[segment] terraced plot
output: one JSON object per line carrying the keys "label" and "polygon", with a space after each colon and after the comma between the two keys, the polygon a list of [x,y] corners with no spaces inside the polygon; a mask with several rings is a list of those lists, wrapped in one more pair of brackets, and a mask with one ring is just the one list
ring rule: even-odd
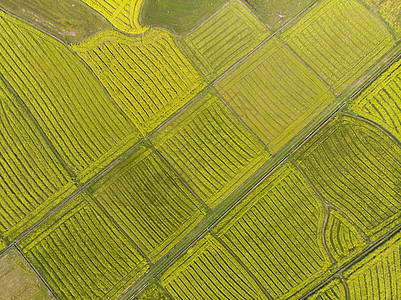
{"label": "terraced plot", "polygon": [[336,210],[330,209],[330,214],[326,225],[325,232],[325,239],[328,249],[337,263],[337,265],[340,265],[362,251],[366,244],[362,236],[353,225]]}
{"label": "terraced plot", "polygon": [[175,299],[265,299],[266,297],[247,272],[212,235],[208,235],[199,241],[189,250],[162,275],[161,283]]}
{"label": "terraced plot", "polygon": [[[347,299],[347,296],[346,291],[343,284],[338,280],[332,280],[328,285],[323,288],[318,292],[310,297],[306,298],[309,300],[336,300]],[[359,298],[362,299],[364,298]]]}
{"label": "terraced plot", "polygon": [[401,155],[401,148],[388,136],[378,128],[362,120],[344,115],[340,115],[336,120],[329,123],[304,145],[297,158],[299,164],[316,188],[326,200],[332,203],[340,209],[360,228],[373,240],[377,238],[389,223],[394,220],[400,215],[401,195],[399,190],[401,171],[400,163]]}
{"label": "terraced plot", "polygon": [[400,234],[397,234],[394,238],[386,243],[386,244],[369,255],[359,263],[354,266],[344,274],[348,284],[350,293],[350,299],[354,300],[361,299],[376,299],[380,300],[389,299],[399,299],[401,296],[401,260],[400,255],[401,245]]}
{"label": "terraced plot", "polygon": [[88,196],[80,195],[45,223],[38,228],[28,237],[20,242],[20,246],[27,257],[40,273],[55,293],[59,299],[114,299],[128,286],[147,270],[147,263],[130,242],[108,218],[93,204]]}
{"label": "terraced plot", "polygon": [[17,15],[27,21],[32,22],[39,28],[54,35],[68,43],[76,43],[96,33],[107,29],[113,26],[105,18],[96,11],[89,7],[80,0],[60,0],[56,1],[50,0],[2,0],[0,6]]}
{"label": "terraced plot", "polygon": [[270,156],[261,143],[247,130],[221,101],[215,96],[207,94],[199,101],[173,122],[159,131],[152,138],[152,142],[165,158],[177,171],[187,183],[208,206],[214,209],[246,179],[265,163]]}
{"label": "terraced plot", "polygon": [[270,35],[267,29],[250,12],[242,3],[236,0],[232,0],[204,23],[196,30],[190,34],[179,39],[180,45],[190,58],[207,78],[213,79],[225,71],[237,62],[252,50]]}
{"label": "terraced plot", "polygon": [[367,4],[371,6],[375,11],[377,11],[386,22],[394,31],[397,38],[401,38],[401,3],[397,0],[364,0]]}
{"label": "terraced plot", "polygon": [[46,142],[33,121],[19,101],[0,79],[0,102],[1,106],[0,129],[0,236],[9,242],[28,226],[35,216],[43,216],[62,199],[62,195],[73,187],[72,178]]}
{"label": "terraced plot", "polygon": [[1,294],[0,299],[4,300],[11,299],[21,299],[44,300],[50,300],[55,299],[47,288],[14,245],[0,256],[0,288]]}
{"label": "terraced plot", "polygon": [[227,76],[218,84],[217,89],[224,99],[245,123],[251,129],[266,143],[271,153],[275,153],[289,141],[329,104],[335,97],[318,77],[304,65],[299,60],[288,47],[275,38],[273,39],[251,56],[236,69]]}
{"label": "terraced plot", "polygon": [[323,275],[329,265],[328,257],[325,252],[322,244],[321,231],[323,220],[323,206],[316,197],[301,173],[290,165],[284,165],[257,187],[218,224],[215,230],[217,235],[251,272],[268,292],[273,299],[288,299],[293,297],[307,285]]}
{"label": "terraced plot", "polygon": [[80,60],[62,44],[39,31],[4,13],[0,12],[0,30],[2,34],[0,38],[0,74],[14,90],[55,148],[71,170],[83,181],[92,176],[94,172],[112,161],[116,151],[123,151],[124,147],[130,146],[141,137],[132,123],[126,120],[95,78]]}
{"label": "terraced plot", "polygon": [[203,218],[205,214],[204,210],[200,209],[201,204],[182,182],[170,167],[152,150],[145,145],[141,145],[127,161],[115,169],[103,180],[93,187],[95,197],[108,214],[124,229],[141,250],[145,254],[152,260],[156,261],[175,245],[185,235],[189,233]]}
{"label": "terraced plot", "polygon": [[204,81],[175,43],[170,34],[164,31],[156,30],[150,30],[143,35],[132,37],[111,30],[103,32],[81,44],[73,48],[92,68],[118,104],[128,116],[144,134],[148,133],[195,96],[205,85]]}
{"label": "terraced plot", "polygon": [[382,23],[357,0],[322,0],[312,10],[284,33],[283,38],[298,55],[326,82],[339,94],[348,86],[363,74],[382,56],[394,45],[393,38]]}
{"label": "terraced plot", "polygon": [[83,1],[103,15],[117,28],[123,31],[133,34],[144,32],[147,29],[139,23],[139,19],[142,2],[144,0],[81,0]]}
{"label": "terraced plot", "polygon": [[166,28],[178,34],[185,34],[196,28],[218,10],[228,0],[198,0],[194,1],[182,0],[144,0],[142,5],[141,16],[141,21],[144,25],[149,26],[161,27]]}
{"label": "terraced plot", "polygon": [[350,104],[350,110],[355,113],[363,117],[371,120],[383,127],[401,141],[401,61],[394,64],[368,87],[359,97]]}

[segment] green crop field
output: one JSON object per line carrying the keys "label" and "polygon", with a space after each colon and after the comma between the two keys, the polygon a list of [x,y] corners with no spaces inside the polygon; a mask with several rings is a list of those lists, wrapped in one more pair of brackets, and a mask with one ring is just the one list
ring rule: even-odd
{"label": "green crop field", "polygon": [[0,299],[121,300],[217,300],[296,299],[325,300],[398,299],[401,295],[401,38],[400,21],[401,7],[396,0],[50,0],[2,0],[0,10]]}
{"label": "green crop field", "polygon": [[152,137],[152,142],[165,158],[177,171],[187,183],[208,206],[214,209],[243,182],[245,178],[257,170],[270,156],[261,143],[236,118],[218,97],[208,94],[172,123],[163,128]]}
{"label": "green crop field", "polygon": [[323,208],[320,202],[301,173],[289,165],[284,165],[270,177],[262,183],[228,215],[217,226],[215,230],[217,235],[251,272],[268,292],[273,299],[287,299],[303,288],[306,284],[325,272],[329,264],[328,258],[323,248],[321,236],[321,224],[323,220]]}
{"label": "green crop field", "polygon": [[48,214],[48,209],[60,200],[62,194],[68,191],[73,185],[71,177],[45,141],[38,128],[20,102],[0,78],[0,99],[1,103],[0,130],[0,214],[0,235],[7,240],[19,234],[26,226],[30,219],[39,214]]}
{"label": "green crop field", "polygon": [[400,251],[401,243],[401,235],[399,234],[388,242],[385,247],[377,250],[368,256],[360,263],[354,266],[344,274],[349,286],[350,299],[376,299],[380,300],[389,299],[399,299],[401,296],[401,255]]}
{"label": "green crop field", "polygon": [[119,166],[109,173],[107,177],[93,187],[95,198],[105,210],[128,234],[142,252],[155,262],[175,245],[177,241],[187,234],[201,221],[205,214],[201,208],[201,204],[184,184],[167,163],[148,145],[141,145],[124,164]]}
{"label": "green crop field", "polygon": [[146,30],[139,22],[139,18],[140,14],[141,6],[143,0],[81,0],[96,10],[106,18],[117,28],[123,31],[127,32],[131,34],[135,34],[140,33]]}
{"label": "green crop field", "polygon": [[81,41],[96,33],[111,27],[111,25],[107,20],[94,10],[79,0],[1,0],[0,7],[15,14],[33,24],[39,28],[55,36],[68,43],[76,43]]}
{"label": "green crop field", "polygon": [[204,86],[204,82],[198,73],[179,49],[169,33],[158,30],[151,30],[140,36],[128,37],[115,31],[105,31],[74,47],[81,57],[89,64],[126,115],[134,122],[143,134],[148,133],[197,94]]}
{"label": "green crop field", "polygon": [[246,6],[237,0],[232,0],[215,14],[194,31],[187,35],[178,39],[180,44],[184,51],[207,78],[212,79],[221,74],[237,62],[257,46],[270,35],[269,31],[264,27],[262,23],[252,15]]}
{"label": "green crop field", "polygon": [[395,34],[397,38],[401,38],[401,3],[397,0],[363,0],[370,6],[371,6],[374,11],[380,14],[380,15],[385,21],[391,27]]}
{"label": "green crop field", "polygon": [[55,293],[62,299],[85,299],[116,298],[118,290],[136,279],[145,272],[148,266],[146,262],[129,240],[92,202],[89,196],[81,195],[54,216],[46,223],[35,231],[27,238],[21,241],[19,245],[27,257],[41,274]]}
{"label": "green crop field", "polygon": [[315,1],[311,0],[282,0],[278,1],[260,0],[245,0],[244,2],[258,18],[270,28],[273,30],[275,30],[281,27],[285,24],[292,19],[306,7],[311,3]]}
{"label": "green crop field", "polygon": [[35,119],[72,172],[82,179],[92,174],[97,164],[104,163],[112,159],[112,154],[127,143],[140,138],[139,133],[133,124],[127,120],[110,98],[91,73],[73,53],[62,44],[52,39],[30,26],[24,24],[20,21],[0,12],[0,26],[4,32],[0,37],[0,74],[12,88],[21,100],[31,116]]}
{"label": "green crop field", "polygon": [[356,100],[351,103],[350,108],[351,111],[363,117],[371,120],[383,127],[401,141],[401,61],[396,63],[362,93]]}
{"label": "green crop field", "polygon": [[330,210],[330,212],[327,223],[325,229],[325,240],[329,251],[337,263],[340,264],[348,260],[354,255],[360,253],[366,245],[364,238],[361,234],[352,223],[343,216],[339,211],[335,210]]}
{"label": "green crop field", "polygon": [[217,89],[224,99],[249,128],[255,132],[268,147],[272,154],[281,148],[328,105],[334,100],[334,95],[330,92],[328,87],[293,54],[289,48],[277,39],[273,38],[237,68],[229,74],[218,84]]}
{"label": "green crop field", "polygon": [[331,203],[347,214],[352,221],[367,235],[374,239],[386,225],[400,215],[401,196],[399,192],[401,169],[400,161],[401,155],[401,147],[389,136],[385,134],[377,127],[369,123],[350,116],[340,115],[336,120],[332,122],[305,144],[297,156],[297,160],[299,164],[323,198]]}
{"label": "green crop field", "polygon": [[194,1],[182,0],[144,0],[140,17],[140,21],[147,26],[163,27],[181,35],[189,33],[192,30],[197,27],[204,21],[217,11],[221,6],[227,2],[227,0],[198,0]]}
{"label": "green crop field", "polygon": [[211,235],[207,235],[192,248],[165,273],[160,280],[162,284],[175,299],[262,299],[266,298],[261,290],[248,273],[222,245]]}
{"label": "green crop field", "polygon": [[303,18],[283,33],[283,38],[298,55],[328,84],[338,93],[342,92],[346,87],[357,79],[373,65],[375,61],[385,54],[394,44],[393,38],[382,23],[357,0],[322,0]]}

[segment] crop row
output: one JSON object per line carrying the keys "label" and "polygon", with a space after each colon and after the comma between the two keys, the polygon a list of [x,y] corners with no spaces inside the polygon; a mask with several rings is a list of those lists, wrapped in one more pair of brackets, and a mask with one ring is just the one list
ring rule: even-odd
{"label": "crop row", "polygon": [[324,198],[338,207],[360,228],[368,235],[373,235],[379,232],[393,218],[400,214],[399,207],[401,199],[398,186],[401,173],[400,161],[401,149],[393,140],[378,128],[364,121],[341,114],[337,119],[333,121],[305,144],[303,150],[300,151],[298,160],[301,167],[314,185]]}
{"label": "crop row", "polygon": [[165,162],[153,150],[140,147],[124,166],[118,166],[98,187],[94,187],[94,196],[108,213],[128,234],[143,252],[155,261],[172,248],[179,239],[195,227],[204,218],[204,212],[200,210],[200,203]]}
{"label": "crop row", "polygon": [[152,30],[144,35],[135,37],[127,37],[120,33],[111,30],[104,32],[73,48],[91,67],[118,104],[144,134],[148,133],[197,94],[204,86],[204,82],[194,68],[175,43],[169,33],[158,30]]}
{"label": "crop row", "polygon": [[83,0],[83,1],[103,15],[117,28],[123,31],[125,31],[131,34],[135,34],[143,32],[146,29],[139,24],[139,18],[141,6],[143,0]]}
{"label": "crop row", "polygon": [[244,179],[258,169],[268,159],[269,155],[260,142],[238,121],[221,100],[208,93],[204,98],[174,123],[154,137],[153,140],[157,148],[166,159],[177,171],[180,175],[205,203],[213,209],[217,206],[244,181]]}
{"label": "crop row", "polygon": [[113,297],[116,290],[128,280],[137,278],[146,271],[147,264],[130,242],[107,217],[103,216],[99,209],[92,205],[88,204],[88,196],[82,194],[69,204],[68,209],[64,208],[59,218],[53,218],[51,223],[21,242],[21,248],[31,262],[39,271],[43,277],[60,299],[96,299]]}
{"label": "crop row", "polygon": [[[347,299],[347,294],[345,290],[344,285],[337,279],[332,281],[319,291],[315,294],[310,297],[306,298],[309,300],[324,300],[343,299]],[[359,298],[362,299],[364,298]]]}
{"label": "crop row", "polygon": [[368,87],[350,106],[350,110],[363,117],[370,119],[383,127],[391,133],[401,141],[401,61],[394,64]]}
{"label": "crop row", "polygon": [[333,96],[323,82],[298,59],[288,48],[275,38],[274,38],[250,57],[236,69],[227,76],[217,87],[218,91],[239,116],[268,146],[273,154],[283,146],[311,120],[319,112],[333,100]]}
{"label": "crop row", "polygon": [[395,36],[400,39],[401,35],[401,3],[397,0],[364,0],[367,4],[371,6],[371,8],[376,10],[386,22],[394,31]]}
{"label": "crop row", "polygon": [[399,299],[401,296],[401,256],[400,252],[401,246],[400,234],[397,234],[395,237],[386,242],[386,244],[367,256],[360,262],[344,273],[346,279],[349,287],[350,299]]}
{"label": "crop row", "polygon": [[376,60],[386,53],[394,44],[393,38],[382,23],[360,3],[356,0],[345,1],[335,0],[325,0],[319,2],[309,13],[284,33],[283,38],[307,64],[315,70],[336,92],[340,93],[374,64]]}
{"label": "crop row", "polygon": [[0,102],[1,106],[0,131],[0,232],[3,236],[7,236],[12,228],[18,228],[19,222],[32,213],[40,206],[50,199],[54,200],[63,190],[64,186],[71,184],[71,179],[67,172],[41,136],[40,132],[22,106],[4,83],[0,80]]}
{"label": "crop row", "polygon": [[228,215],[216,228],[216,233],[258,280],[274,299],[288,298],[300,290],[309,282],[313,281],[328,268],[328,259],[324,252],[320,235],[321,231],[323,210],[321,205],[301,173],[290,165],[284,165],[270,177],[263,182]]}
{"label": "crop row", "polygon": [[348,259],[353,255],[359,253],[365,245],[363,238],[353,225],[336,210],[330,209],[330,214],[326,225],[325,232],[325,240],[329,251],[337,262],[337,266]]}
{"label": "crop row", "polygon": [[164,273],[161,279],[162,284],[175,299],[265,299],[266,297],[247,272],[213,236],[207,235],[198,242],[189,251]]}
{"label": "crop row", "polygon": [[238,61],[268,37],[269,33],[260,21],[254,17],[250,11],[239,1],[233,0],[223,7],[214,15],[193,32],[186,36],[179,39],[179,41],[184,50],[194,62],[197,67],[210,79],[215,78]]}
{"label": "crop row", "polygon": [[2,33],[0,40],[0,73],[15,91],[26,106],[30,114],[34,117],[57,151],[74,173],[83,177],[89,166],[100,159],[112,149],[116,149],[134,135],[139,136],[133,124],[125,119],[94,77],[81,61],[64,46],[35,29],[7,15],[0,13],[0,29]]}

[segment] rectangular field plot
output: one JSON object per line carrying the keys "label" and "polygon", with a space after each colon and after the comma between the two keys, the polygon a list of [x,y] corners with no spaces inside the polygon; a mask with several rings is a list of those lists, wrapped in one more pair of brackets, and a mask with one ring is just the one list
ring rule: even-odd
{"label": "rectangular field plot", "polygon": [[59,299],[114,299],[118,296],[118,292],[130,285],[147,270],[148,266],[146,262],[126,236],[122,234],[119,230],[100,210],[87,195],[80,195],[45,223],[40,226],[19,244],[25,254],[49,285]]}
{"label": "rectangular field plot", "polygon": [[350,106],[350,110],[365,118],[370,119],[384,128],[401,141],[401,60],[392,65],[391,68],[374,81],[357,99],[352,102]]}
{"label": "rectangular field plot", "polygon": [[368,236],[373,240],[380,236],[387,225],[400,215],[401,197],[400,191],[401,165],[401,149],[392,138],[375,126],[365,121],[349,116],[341,115],[321,130],[300,149],[297,159],[300,166],[323,197],[343,212]]}
{"label": "rectangular field plot", "polygon": [[401,299],[401,236],[398,232],[398,234],[372,253],[367,256],[361,261],[353,266],[343,274],[349,286],[350,299],[354,300],[361,299],[376,299],[380,300],[393,299]]}
{"label": "rectangular field plot", "polygon": [[146,28],[142,27],[139,22],[139,17],[141,8],[142,0],[81,0],[96,10],[100,13],[106,18],[117,28],[123,31],[125,31],[131,34],[135,34],[140,33],[146,30]]}
{"label": "rectangular field plot", "polygon": [[251,56],[218,84],[217,89],[223,98],[246,124],[252,130],[266,143],[272,154],[278,151],[300,131],[333,100],[334,96],[319,78],[303,64],[297,58],[288,48],[275,38],[274,38]]}
{"label": "rectangular field plot", "polygon": [[212,79],[218,76],[237,62],[252,50],[271,34],[269,32],[257,18],[253,16],[247,8],[243,4],[236,0],[232,0],[193,32],[186,36],[179,39],[179,43],[191,59],[207,78]]}
{"label": "rectangular field plot", "polygon": [[273,299],[288,299],[292,297],[309,283],[314,281],[326,271],[329,265],[328,258],[324,250],[321,237],[321,230],[324,212],[322,204],[306,181],[302,174],[291,165],[283,165],[263,182],[236,207],[213,229],[230,250],[234,252],[267,291]]}
{"label": "rectangular field plot", "polygon": [[173,122],[159,131],[152,138],[152,143],[170,163],[187,183],[210,208],[215,208],[243,182],[268,160],[270,155],[257,138],[249,132],[220,100],[215,96],[207,94]]}
{"label": "rectangular field plot", "polygon": [[190,100],[205,86],[205,81],[195,69],[178,47],[169,33],[159,30],[150,30],[143,35],[130,37],[113,30],[105,31],[73,48],[88,63],[115,100],[125,113],[145,135],[150,132],[166,119]]}
{"label": "rectangular field plot", "polygon": [[133,124],[125,119],[118,108],[84,63],[63,44],[21,21],[0,11],[0,73],[22,101],[29,113],[33,117],[72,172],[82,181],[92,176],[97,166],[105,165],[113,159],[116,151],[122,151],[127,144],[132,144],[140,138],[140,134]]}
{"label": "rectangular field plot", "polygon": [[0,236],[9,242],[16,237],[28,226],[30,221],[37,215],[43,216],[48,210],[47,208],[51,207],[58,203],[64,193],[68,192],[69,188],[73,188],[72,178],[41,135],[40,130],[18,100],[0,79],[0,102],[1,106],[0,129]]}
{"label": "rectangular field plot", "polygon": [[265,299],[267,298],[249,274],[212,235],[207,235],[200,240],[191,248],[162,275],[161,283],[175,299],[225,299],[229,300],[236,299]]}
{"label": "rectangular field plot", "polygon": [[394,45],[393,38],[382,23],[357,0],[322,0],[313,9],[283,34],[283,38],[298,55],[328,84],[339,94],[348,86],[367,71],[372,65]]}
{"label": "rectangular field plot", "polygon": [[191,231],[205,217],[205,212],[201,207],[200,201],[192,194],[180,179],[161,157],[145,145],[141,145],[128,160],[116,168],[104,179],[93,187],[94,196],[104,209],[131,238],[137,245],[152,261],[156,261],[175,245],[180,239]]}

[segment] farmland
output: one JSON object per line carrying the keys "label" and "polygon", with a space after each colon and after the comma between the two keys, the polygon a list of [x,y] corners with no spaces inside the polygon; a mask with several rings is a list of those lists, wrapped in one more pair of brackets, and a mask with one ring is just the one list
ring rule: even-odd
{"label": "farmland", "polygon": [[8,239],[10,235],[16,235],[30,218],[44,210],[46,215],[46,206],[54,205],[58,198],[72,186],[72,179],[58,158],[46,144],[38,129],[21,104],[2,81],[0,80],[1,121],[0,126],[1,147],[0,157],[0,232],[2,237]]}
{"label": "farmland", "polygon": [[96,33],[111,27],[111,24],[101,15],[91,8],[86,5],[80,0],[60,0],[56,1],[50,0],[1,0],[0,7],[18,16],[48,33],[53,35],[68,43],[76,43]]}
{"label": "farmland", "polygon": [[323,198],[337,207],[342,211],[367,235],[374,239],[386,225],[400,214],[399,209],[401,198],[399,193],[400,159],[401,149],[392,138],[382,133],[380,129],[362,120],[345,115],[340,115],[307,143],[299,153],[297,159],[299,164]]}
{"label": "farmland", "polygon": [[[184,1],[159,0],[60,0],[52,6],[47,0],[19,0],[0,10],[0,284],[0,298],[24,298],[26,293],[41,293],[38,299],[165,299],[394,299],[399,298],[401,215],[401,186],[400,85],[401,43],[397,42],[396,21],[387,17],[385,11],[398,14],[390,0],[372,4],[374,0],[283,0],[215,0]],[[59,16],[63,8],[71,16]]]}
{"label": "farmland", "polygon": [[217,226],[215,230],[217,235],[251,272],[268,292],[273,299],[287,299],[302,289],[304,285],[325,272],[329,262],[320,239],[323,217],[323,207],[300,172],[290,165],[284,165],[269,178],[263,182],[228,215]]}
{"label": "farmland", "polygon": [[200,241],[191,249],[165,273],[161,279],[161,283],[174,298],[181,299],[261,299],[266,298],[263,293],[247,272],[235,259],[211,234]]}
{"label": "farmland", "polygon": [[40,227],[26,239],[21,241],[20,247],[30,261],[39,271],[54,292],[62,299],[77,299],[82,297],[88,299],[97,299],[107,297],[116,297],[115,293],[129,281],[133,281],[146,271],[147,263],[129,241],[109,219],[91,202],[89,196],[81,195],[50,219],[45,226]]}
{"label": "farmland", "polygon": [[401,4],[396,0],[364,0],[375,12],[379,13],[384,20],[391,28],[394,32],[395,35],[398,39],[401,38]]}
{"label": "farmland", "polygon": [[147,26],[151,26],[166,28],[180,35],[186,34],[200,25],[204,21],[217,11],[221,6],[227,2],[227,0],[216,0],[218,1],[204,0],[189,1],[185,0],[144,0],[140,18],[141,22]]}
{"label": "farmland", "polygon": [[200,203],[164,160],[147,145],[140,145],[128,160],[110,173],[107,177],[93,187],[94,196],[107,213],[124,229],[142,252],[155,262],[174,246],[176,242],[190,231],[201,221],[205,214]]}
{"label": "farmland", "polygon": [[55,299],[45,285],[23,257],[16,247],[12,247],[0,256],[0,281],[1,299],[35,299],[48,300]]}
{"label": "farmland", "polygon": [[60,43],[52,39],[35,29],[3,13],[0,13],[0,25],[4,33],[0,38],[1,43],[0,54],[0,73],[4,79],[13,89],[54,147],[71,171],[80,178],[85,180],[85,176],[90,176],[98,164],[109,161],[115,151],[129,141],[138,140],[140,136],[134,125],[125,119],[95,78],[76,56]]}
{"label": "farmland", "polygon": [[387,242],[386,246],[380,248],[368,256],[362,261],[347,271],[344,275],[348,283],[351,299],[360,299],[364,298],[371,299],[396,299],[400,297],[401,293],[400,283],[401,279],[400,260],[401,262],[400,251],[400,233]]}
{"label": "farmland", "polygon": [[300,20],[283,33],[283,38],[296,53],[329,85],[338,93],[342,91],[371,67],[375,61],[388,51],[394,44],[393,38],[382,23],[371,14],[362,4],[355,0],[342,1],[338,0],[322,0]]}
{"label": "farmland", "polygon": [[337,211],[335,210],[330,210],[328,221],[326,225],[325,232],[325,240],[329,251],[337,263],[340,264],[345,261],[349,259],[354,255],[360,252],[366,245],[364,238],[358,231],[353,224]]}
{"label": "farmland", "polygon": [[211,94],[208,94],[172,123],[155,134],[152,138],[152,142],[169,163],[173,166],[184,180],[210,208],[214,209],[243,182],[243,178],[250,175],[266,162],[270,155],[264,148],[261,142],[239,122],[221,100]]}
{"label": "farmland", "polygon": [[265,28],[261,22],[255,18],[245,6],[237,0],[233,0],[227,4],[198,28],[190,34],[178,39],[181,46],[193,62],[207,78],[212,79],[221,74],[256,47],[270,35],[269,31]]}
{"label": "farmland", "polygon": [[217,89],[223,98],[244,122],[268,147],[271,153],[275,153],[283,146],[308,123],[328,105],[334,100],[334,95],[330,92],[328,87],[293,54],[290,49],[278,40],[274,38],[252,55],[242,64],[227,76],[218,84]]}
{"label": "farmland", "polygon": [[133,34],[144,32],[147,29],[139,24],[139,18],[142,0],[82,0],[96,10],[106,18],[117,28],[123,31]]}
{"label": "farmland", "polygon": [[130,38],[113,30],[105,31],[74,47],[81,57],[89,64],[126,115],[131,119],[144,135],[152,131],[158,125],[192,98],[204,87],[204,83],[200,75],[181,52],[169,33],[158,30],[152,30],[143,35]]}
{"label": "farmland", "polygon": [[401,106],[401,63],[400,61],[390,66],[392,67],[388,70],[362,93],[359,97],[350,104],[350,110],[358,115],[371,120],[383,127],[396,137],[401,142],[401,122],[400,118]]}

